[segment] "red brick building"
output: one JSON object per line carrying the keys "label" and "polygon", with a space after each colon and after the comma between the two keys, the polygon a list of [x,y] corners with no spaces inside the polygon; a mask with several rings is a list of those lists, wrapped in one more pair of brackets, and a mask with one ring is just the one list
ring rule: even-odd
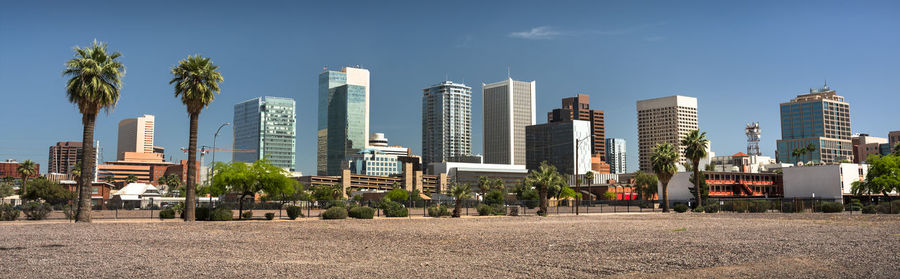
{"label": "red brick building", "polygon": [[[4,162],[0,162],[0,178],[7,177],[12,177],[17,179],[21,179],[22,175],[18,173],[17,169],[21,163],[13,160],[8,160]],[[36,170],[35,175],[27,177],[30,179],[36,178],[40,176],[40,164],[36,164]]]}
{"label": "red brick building", "polygon": [[[91,195],[92,205],[97,205],[99,204],[104,206],[110,200],[111,196],[111,192],[113,185],[108,183],[102,182],[95,182],[92,184]],[[77,182],[69,180],[60,181],[60,185],[77,195],[78,185],[77,187]]]}

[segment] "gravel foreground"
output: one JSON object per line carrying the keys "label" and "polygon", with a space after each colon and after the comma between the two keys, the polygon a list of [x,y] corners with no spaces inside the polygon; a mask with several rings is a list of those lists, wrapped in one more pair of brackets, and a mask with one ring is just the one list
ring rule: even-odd
{"label": "gravel foreground", "polygon": [[222,278],[298,277],[305,278],[533,278],[660,277],[847,278],[900,278],[900,216],[858,216],[814,214],[607,214],[589,216],[442,218],[351,220],[246,221],[185,223],[177,221],[134,221],[81,224],[19,221],[0,223],[0,278],[162,278],[166,277],[187,278],[205,277]]}

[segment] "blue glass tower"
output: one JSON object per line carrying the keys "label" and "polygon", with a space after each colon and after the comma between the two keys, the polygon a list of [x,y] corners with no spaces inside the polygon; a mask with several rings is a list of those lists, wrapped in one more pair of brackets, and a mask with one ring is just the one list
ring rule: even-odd
{"label": "blue glass tower", "polygon": [[369,70],[348,67],[338,71],[325,71],[319,75],[318,126],[317,175],[339,175],[350,157],[366,148],[368,140],[369,120]]}
{"label": "blue glass tower", "polygon": [[[844,101],[844,97],[838,95],[826,85],[823,89],[810,89],[810,94],[801,94],[789,102],[780,104],[782,139],[777,141],[777,161],[783,163],[811,162],[824,163],[833,163],[853,160],[850,130],[850,120],[849,103]],[[795,150],[802,151],[795,154]]]}

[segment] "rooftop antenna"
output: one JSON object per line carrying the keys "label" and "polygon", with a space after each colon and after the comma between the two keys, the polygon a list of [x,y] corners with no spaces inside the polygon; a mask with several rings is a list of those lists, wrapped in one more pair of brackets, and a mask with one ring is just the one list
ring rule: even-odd
{"label": "rooftop antenna", "polygon": [[510,67],[508,65],[507,69],[507,73],[508,79],[511,79],[510,71]]}

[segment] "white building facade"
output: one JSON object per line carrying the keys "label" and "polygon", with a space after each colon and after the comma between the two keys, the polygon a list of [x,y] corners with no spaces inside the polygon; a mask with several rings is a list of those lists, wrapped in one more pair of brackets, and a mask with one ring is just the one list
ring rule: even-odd
{"label": "white building facade", "polygon": [[526,157],[525,126],[535,125],[535,94],[536,90],[535,81],[528,82],[518,81],[509,78],[506,80],[489,84],[483,84],[483,101],[484,123],[483,127],[484,145],[484,162],[490,164],[526,165]]}
{"label": "white building facade", "polygon": [[[680,155],[684,155],[684,147],[679,143],[690,131],[699,129],[698,120],[698,105],[697,98],[677,95],[673,96],[637,101],[639,158],[640,170],[647,172],[652,171],[649,159],[655,146],[664,143],[670,143],[677,147]],[[680,156],[679,162],[683,165],[688,163],[684,156]]]}
{"label": "white building facade", "polygon": [[618,174],[627,173],[627,168],[626,143],[625,139],[619,138],[606,138],[606,156],[607,162],[610,166],[610,173],[614,174]]}

